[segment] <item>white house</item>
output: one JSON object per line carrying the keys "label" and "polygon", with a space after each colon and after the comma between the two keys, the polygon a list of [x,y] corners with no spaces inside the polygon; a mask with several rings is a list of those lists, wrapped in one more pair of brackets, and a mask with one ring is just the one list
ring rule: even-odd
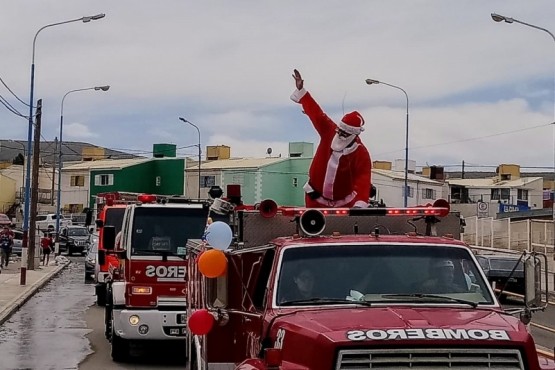
{"label": "white house", "polygon": [[[372,184],[377,188],[376,201],[382,199],[388,207],[403,207],[404,203],[404,188],[405,176],[404,172],[377,168],[372,168]],[[419,205],[424,205],[428,203],[432,203],[439,198],[447,199],[448,189],[447,185],[440,181],[433,180],[426,177],[417,175],[412,173],[408,173],[407,180],[408,189],[407,206],[409,207]]]}

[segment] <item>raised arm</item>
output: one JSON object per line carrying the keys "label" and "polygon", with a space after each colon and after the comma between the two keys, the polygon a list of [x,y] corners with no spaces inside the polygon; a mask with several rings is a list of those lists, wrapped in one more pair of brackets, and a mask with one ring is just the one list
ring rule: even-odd
{"label": "raised arm", "polygon": [[297,103],[301,103],[304,113],[308,116],[316,130],[321,135],[330,131],[334,131],[336,126],[334,122],[325,114],[321,108],[312,97],[304,88],[304,82],[299,71],[295,69],[293,75],[297,90],[295,90],[291,96],[291,99]]}

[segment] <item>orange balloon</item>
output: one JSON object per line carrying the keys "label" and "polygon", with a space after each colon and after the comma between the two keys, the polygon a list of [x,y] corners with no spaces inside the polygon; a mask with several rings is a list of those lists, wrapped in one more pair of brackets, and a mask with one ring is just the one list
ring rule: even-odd
{"label": "orange balloon", "polygon": [[226,272],[227,266],[227,259],[225,255],[221,250],[216,249],[212,249],[206,251],[202,253],[198,260],[198,267],[200,272],[205,276],[209,278],[215,278],[220,276]]}

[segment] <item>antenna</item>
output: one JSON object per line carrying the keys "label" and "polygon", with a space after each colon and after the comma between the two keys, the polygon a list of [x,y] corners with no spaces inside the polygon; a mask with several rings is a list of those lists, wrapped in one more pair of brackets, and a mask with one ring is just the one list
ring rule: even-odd
{"label": "antenna", "polygon": [[272,152],[272,148],[270,147],[268,147],[266,152],[268,156],[271,156]]}
{"label": "antenna", "polygon": [[345,113],[344,104],[347,93],[347,91],[345,91],[342,102],[342,107],[343,115],[345,115]]}

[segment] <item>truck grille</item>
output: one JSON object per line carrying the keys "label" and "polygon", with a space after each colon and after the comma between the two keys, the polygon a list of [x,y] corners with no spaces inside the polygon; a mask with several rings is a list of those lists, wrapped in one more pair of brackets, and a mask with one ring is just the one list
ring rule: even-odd
{"label": "truck grille", "polygon": [[469,369],[502,369],[509,370],[524,369],[522,358],[519,350],[507,349],[479,349],[457,348],[411,349],[374,349],[340,350],[337,363],[336,370],[365,369]]}

